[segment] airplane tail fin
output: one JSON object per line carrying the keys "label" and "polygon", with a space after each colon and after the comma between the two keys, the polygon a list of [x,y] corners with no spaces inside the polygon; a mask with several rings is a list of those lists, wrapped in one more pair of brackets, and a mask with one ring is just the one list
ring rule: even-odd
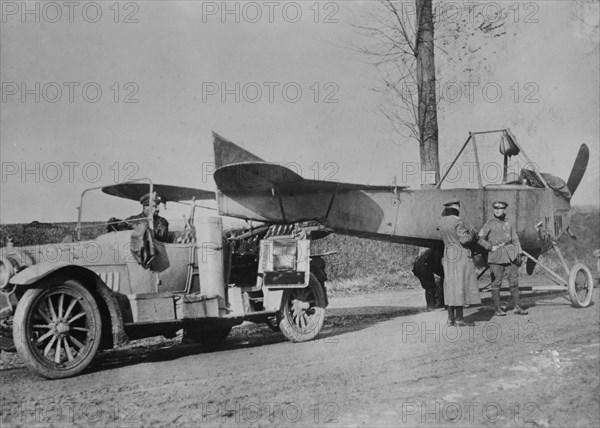
{"label": "airplane tail fin", "polygon": [[265,161],[216,133],[213,131],[214,143],[215,166],[217,169],[232,164],[251,162],[263,162]]}

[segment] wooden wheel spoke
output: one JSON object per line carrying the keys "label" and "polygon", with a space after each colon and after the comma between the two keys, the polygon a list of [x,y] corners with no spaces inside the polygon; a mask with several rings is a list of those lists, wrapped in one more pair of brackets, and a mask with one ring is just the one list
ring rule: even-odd
{"label": "wooden wheel spoke", "polygon": [[71,323],[76,320],[80,318],[85,316],[86,315],[85,312],[80,312],[80,313],[72,317],[72,318],[66,321],[69,323]]}
{"label": "wooden wheel spoke", "polygon": [[59,298],[58,309],[58,317],[61,318],[62,318],[63,314],[64,296],[66,295],[62,294],[61,294]]}
{"label": "wooden wheel spoke", "polygon": [[54,359],[55,363],[60,363],[61,358],[61,349],[62,339],[58,339],[56,342],[55,357]]}
{"label": "wooden wheel spoke", "polygon": [[56,340],[56,336],[53,336],[49,343],[48,343],[44,349],[44,356],[48,355],[51,350],[52,346],[55,342]]}
{"label": "wooden wheel spoke", "polygon": [[38,344],[42,342],[54,333],[52,330],[51,330],[46,333],[38,338],[36,343],[38,343]]}
{"label": "wooden wheel spoke", "polygon": [[36,328],[48,329],[52,328],[52,326],[48,324],[35,324],[31,327]]}
{"label": "wooden wheel spoke", "polygon": [[52,321],[51,319],[45,311],[40,307],[37,310],[37,314],[39,314],[41,318],[49,324],[53,322]]}
{"label": "wooden wheel spoke", "polygon": [[58,318],[52,303],[51,298],[52,297],[48,296],[47,301],[47,305],[50,311],[51,318],[54,320],[55,320]]}
{"label": "wooden wheel spoke", "polygon": [[65,319],[68,318],[77,301],[75,298],[73,298],[70,303],[65,312],[64,317]]}
{"label": "wooden wheel spoke", "polygon": [[73,336],[69,336],[70,340],[78,347],[78,350],[80,350],[86,346],[74,337]]}
{"label": "wooden wheel spoke", "polygon": [[72,361],[74,358],[71,349],[69,345],[66,337],[63,337],[63,342],[64,346],[67,356],[68,361]]}

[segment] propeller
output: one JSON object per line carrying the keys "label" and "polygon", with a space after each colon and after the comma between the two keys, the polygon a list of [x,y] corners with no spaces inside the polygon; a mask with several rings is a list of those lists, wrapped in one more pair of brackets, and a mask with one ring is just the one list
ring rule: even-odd
{"label": "propeller", "polygon": [[582,179],[585,173],[588,164],[589,158],[589,149],[586,144],[582,144],[580,148],[576,158],[569,177],[567,182],[567,186],[572,195],[574,194]]}

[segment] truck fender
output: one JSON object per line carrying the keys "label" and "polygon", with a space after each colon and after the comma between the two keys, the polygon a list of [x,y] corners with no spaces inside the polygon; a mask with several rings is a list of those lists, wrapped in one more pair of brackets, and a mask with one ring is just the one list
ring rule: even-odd
{"label": "truck fender", "polygon": [[24,286],[30,285],[37,282],[58,270],[72,265],[66,262],[52,262],[44,261],[27,267],[10,278],[10,283],[15,285]]}
{"label": "truck fender", "polygon": [[[103,348],[115,347],[126,343],[130,340],[125,332],[123,323],[122,312],[113,291],[100,279],[96,273],[84,267],[63,262],[43,262],[31,266],[18,273],[11,278],[11,284],[28,287],[26,286],[38,285],[39,281],[44,280],[39,286],[50,287],[54,285],[53,279],[63,277],[69,277],[78,280],[92,293],[99,303],[106,331],[103,327],[104,344]],[[110,332],[110,341],[107,336]]]}

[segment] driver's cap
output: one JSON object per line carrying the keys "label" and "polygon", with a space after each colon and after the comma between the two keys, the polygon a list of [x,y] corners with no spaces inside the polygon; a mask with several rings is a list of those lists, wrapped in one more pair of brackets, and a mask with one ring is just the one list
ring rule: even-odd
{"label": "driver's cap", "polygon": [[[149,200],[150,202],[151,194],[149,193],[148,194],[144,194],[140,199],[139,202],[144,206],[148,206],[150,205]],[[155,193],[154,202],[157,205],[161,203],[162,201],[160,196],[156,194]]]}
{"label": "driver's cap", "polygon": [[458,206],[460,206],[460,200],[457,198],[452,198],[447,200],[442,204],[446,207],[449,207],[457,205]]}

